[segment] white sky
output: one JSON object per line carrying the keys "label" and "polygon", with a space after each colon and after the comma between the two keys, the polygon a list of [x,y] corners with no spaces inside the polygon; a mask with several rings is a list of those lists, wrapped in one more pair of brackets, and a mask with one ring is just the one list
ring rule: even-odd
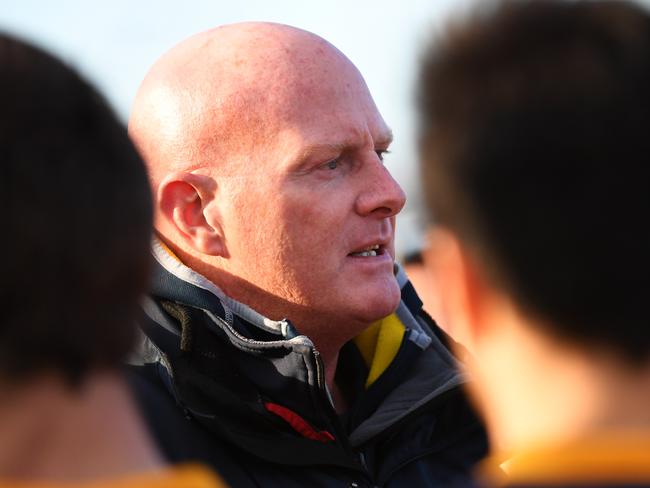
{"label": "white sky", "polygon": [[466,8],[473,0],[242,0],[236,1],[208,0],[113,0],[109,1],[69,0],[0,0],[0,29],[35,42],[61,57],[83,72],[107,97],[123,120],[127,119],[132,99],[146,71],[161,54],[184,38],[217,25],[247,20],[261,20],[285,23],[317,33],[334,44],[356,64],[364,76],[382,114],[393,130],[395,139],[391,155],[387,156],[387,166],[406,191],[410,202],[398,220],[398,253],[408,252],[419,246],[421,237],[417,223],[419,205],[414,134],[413,87],[419,48],[450,14]]}

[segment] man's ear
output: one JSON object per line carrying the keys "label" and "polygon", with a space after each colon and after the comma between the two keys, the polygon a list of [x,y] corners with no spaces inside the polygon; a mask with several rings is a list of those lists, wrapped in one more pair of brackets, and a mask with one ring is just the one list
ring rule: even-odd
{"label": "man's ear", "polygon": [[482,275],[482,271],[473,257],[453,232],[441,227],[437,227],[428,233],[429,247],[425,261],[431,268],[436,277],[443,313],[448,322],[450,335],[456,340],[471,350],[483,332],[483,321],[484,301],[486,297],[486,284]]}
{"label": "man's ear", "polygon": [[214,201],[217,195],[217,185],[213,178],[199,174],[179,171],[166,176],[159,185],[156,197],[159,214],[184,240],[186,244],[199,253],[216,256],[226,256],[225,242],[218,213],[213,211],[208,213],[208,208]]}

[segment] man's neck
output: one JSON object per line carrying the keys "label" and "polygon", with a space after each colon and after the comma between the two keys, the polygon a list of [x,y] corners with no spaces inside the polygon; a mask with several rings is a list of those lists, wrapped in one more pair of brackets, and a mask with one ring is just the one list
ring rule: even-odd
{"label": "man's neck", "polygon": [[650,366],[634,371],[627,367],[610,353],[603,351],[585,351],[550,339],[521,327],[518,334],[512,334],[502,350],[495,348],[488,365],[484,360],[485,374],[491,376],[494,388],[482,392],[487,406],[486,412],[495,443],[505,449],[517,451],[546,446],[558,446],[605,433],[650,431]]}
{"label": "man's neck", "polygon": [[46,376],[32,380],[29,384],[18,386],[2,384],[0,401],[0,479],[28,480],[46,479],[67,482],[74,482],[100,478],[111,478],[159,468],[163,464],[143,426],[125,386],[116,373],[96,373],[91,375],[78,390],[73,390],[58,377]]}
{"label": "man's neck", "polygon": [[336,382],[335,379],[336,371],[338,364],[338,351],[334,357],[329,357],[326,362],[325,358],[323,362],[325,369],[325,381],[333,402],[335,410],[340,414],[345,412],[348,408],[349,400],[344,395],[342,390]]}

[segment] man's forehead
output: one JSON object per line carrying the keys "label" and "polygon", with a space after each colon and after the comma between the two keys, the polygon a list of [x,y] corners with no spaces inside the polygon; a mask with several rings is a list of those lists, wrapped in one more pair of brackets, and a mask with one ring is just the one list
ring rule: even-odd
{"label": "man's forehead", "polygon": [[213,107],[215,115],[223,114],[232,119],[240,118],[244,125],[249,119],[258,125],[261,118],[270,128],[283,120],[319,117],[324,113],[355,105],[366,111],[373,103],[364,80],[354,65],[333,46],[315,35],[299,31],[298,42],[291,36],[283,42],[274,38],[269,46],[258,49],[243,61],[241,53],[233,53],[210,67],[212,74],[210,82],[201,86],[209,93],[207,97],[197,97],[197,103],[205,102]]}

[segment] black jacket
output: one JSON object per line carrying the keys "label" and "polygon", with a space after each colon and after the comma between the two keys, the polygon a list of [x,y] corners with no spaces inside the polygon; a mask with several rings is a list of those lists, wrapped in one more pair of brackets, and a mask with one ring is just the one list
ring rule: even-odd
{"label": "black jacket", "polygon": [[151,296],[145,301],[142,342],[134,360],[131,380],[137,399],[161,448],[171,461],[199,460],[212,466],[233,486],[359,486],[447,486],[469,478],[472,465],[486,454],[487,444],[484,429],[469,406],[460,385],[465,381],[446,345],[448,338],[421,309],[421,303],[403,272],[396,267],[403,299],[396,314],[407,329],[398,351],[389,366],[369,388],[364,387],[369,370],[353,342],[341,349],[337,377],[356,398],[346,416],[336,415],[324,384],[322,363],[310,339],[297,333],[290,321],[269,321],[248,307],[224,296],[214,285],[170,256],[158,243],[153,246],[157,262]]}

